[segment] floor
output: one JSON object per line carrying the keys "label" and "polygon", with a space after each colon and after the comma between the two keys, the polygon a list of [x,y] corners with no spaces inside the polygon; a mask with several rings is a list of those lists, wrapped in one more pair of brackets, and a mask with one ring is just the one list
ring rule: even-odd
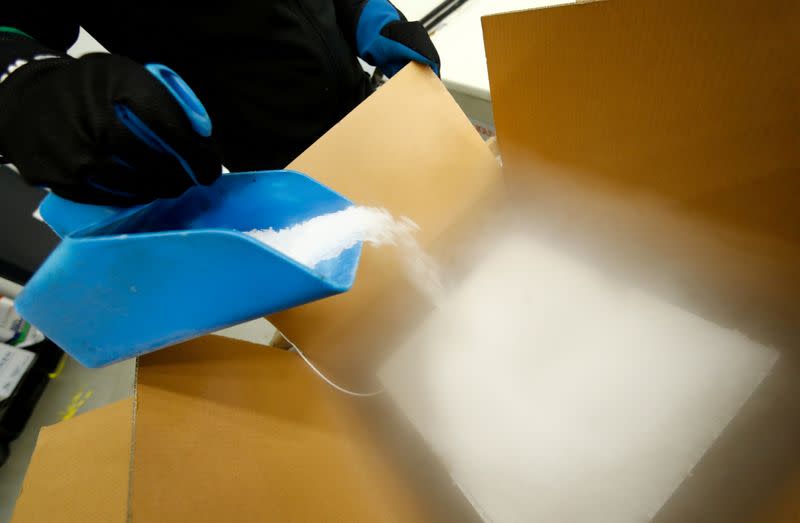
{"label": "floor", "polygon": [[[133,393],[135,370],[135,360],[130,360],[99,369],[88,369],[71,359],[66,359],[60,374],[51,381],[37,405],[22,435],[12,443],[10,458],[0,469],[0,523],[9,522],[40,428],[60,421],[129,396]],[[275,332],[274,328],[262,318],[221,331],[217,334],[267,345]]]}

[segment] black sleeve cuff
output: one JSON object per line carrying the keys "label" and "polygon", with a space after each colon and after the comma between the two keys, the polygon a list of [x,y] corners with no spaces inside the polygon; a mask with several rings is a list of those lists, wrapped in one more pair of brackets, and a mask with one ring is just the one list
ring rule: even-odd
{"label": "black sleeve cuff", "polygon": [[35,40],[16,33],[6,32],[0,32],[0,87],[8,74],[12,73],[15,68],[29,62],[48,57],[59,56],[57,57],[66,56],[65,53],[55,51],[49,48]]}

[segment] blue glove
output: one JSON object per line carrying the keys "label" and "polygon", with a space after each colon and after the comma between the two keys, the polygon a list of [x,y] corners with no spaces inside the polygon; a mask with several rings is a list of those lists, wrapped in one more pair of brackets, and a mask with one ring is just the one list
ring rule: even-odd
{"label": "blue glove", "polygon": [[430,66],[436,74],[440,75],[440,59],[436,49],[427,32],[420,22],[410,22],[387,0],[367,0],[363,5],[357,19],[355,39],[358,55],[368,63],[377,67],[390,78],[411,61]]}

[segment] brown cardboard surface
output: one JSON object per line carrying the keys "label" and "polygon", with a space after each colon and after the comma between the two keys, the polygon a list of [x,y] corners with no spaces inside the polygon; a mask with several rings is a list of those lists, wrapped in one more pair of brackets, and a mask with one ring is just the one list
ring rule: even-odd
{"label": "brown cardboard surface", "polygon": [[431,521],[417,495],[399,480],[397,470],[384,458],[364,422],[353,409],[360,400],[342,395],[323,383],[295,353],[209,335],[141,358],[138,376],[136,440],[133,470],[132,515],[133,522],[234,521],[281,521],[404,522]]}
{"label": "brown cardboard surface", "polygon": [[[800,67],[795,55],[800,46],[800,3],[789,1],[698,2],[690,0],[611,0],[485,17],[483,22],[497,132],[507,174],[515,183],[529,181],[539,195],[536,205],[569,208],[575,228],[588,235],[611,237],[612,250],[629,255],[638,248],[642,264],[684,265],[685,278],[711,301],[726,295],[729,302],[712,313],[726,324],[738,326],[768,342],[789,346],[798,344],[796,296],[800,295],[800,216],[796,202],[800,183]],[[580,186],[584,195],[570,202],[543,195],[543,177]],[[613,191],[612,213],[591,208]],[[627,216],[619,214],[628,205]]]}
{"label": "brown cardboard surface", "polygon": [[587,178],[647,189],[706,213],[721,221],[750,227],[768,235],[781,235],[793,241],[800,241],[800,218],[795,197],[800,186],[800,66],[795,54],[800,47],[800,4],[791,0],[747,0],[730,3],[684,0],[613,0],[487,17],[483,20],[498,140],[509,170],[524,170],[531,159],[559,166]]}
{"label": "brown cardboard surface", "polygon": [[795,523],[800,520],[800,471],[795,471],[793,477],[768,501],[764,510],[756,517],[752,519],[753,523],[758,523],[763,521],[767,521],[773,523]]}
{"label": "brown cardboard surface", "polygon": [[[501,179],[499,167],[493,155],[455,102],[429,68],[413,64],[401,72],[296,159],[289,167],[303,172],[349,197],[357,204],[382,206],[398,216],[408,216],[421,227],[417,237],[423,245],[431,247],[448,231],[470,219]],[[376,250],[366,247],[362,256],[355,285],[348,293],[274,315],[269,319],[287,338],[299,346],[320,366],[340,381],[347,381],[349,371],[366,361],[377,359],[389,336],[401,329],[403,313],[426,308],[424,301],[416,299],[405,280],[391,249]]]}
{"label": "brown cardboard surface", "polygon": [[133,400],[127,399],[89,412],[52,426],[42,428],[13,516],[13,523],[82,523],[91,522],[124,523],[127,519],[127,500],[129,492],[129,470],[131,455]]}

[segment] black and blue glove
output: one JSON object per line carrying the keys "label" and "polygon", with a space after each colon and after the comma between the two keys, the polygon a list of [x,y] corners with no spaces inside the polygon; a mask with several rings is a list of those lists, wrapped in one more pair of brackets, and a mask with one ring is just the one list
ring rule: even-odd
{"label": "black and blue glove", "polygon": [[440,59],[438,53],[427,32],[420,22],[409,22],[402,13],[387,0],[367,0],[358,2],[355,8],[355,43],[358,55],[368,63],[375,66],[390,78],[411,61],[430,66],[436,74],[440,75]]}
{"label": "black and blue glove", "polygon": [[126,206],[150,201],[157,198],[176,197],[194,184],[210,184],[221,175],[221,161],[210,136],[210,119],[206,127],[198,126],[177,101],[167,84],[160,81],[147,68],[124,57],[106,54],[94,54],[75,59],[41,46],[34,40],[16,35],[1,35],[0,40],[0,58],[5,58],[0,75],[0,151],[4,160],[15,164],[23,178],[30,183],[50,188],[56,194],[75,201],[96,204]]}

